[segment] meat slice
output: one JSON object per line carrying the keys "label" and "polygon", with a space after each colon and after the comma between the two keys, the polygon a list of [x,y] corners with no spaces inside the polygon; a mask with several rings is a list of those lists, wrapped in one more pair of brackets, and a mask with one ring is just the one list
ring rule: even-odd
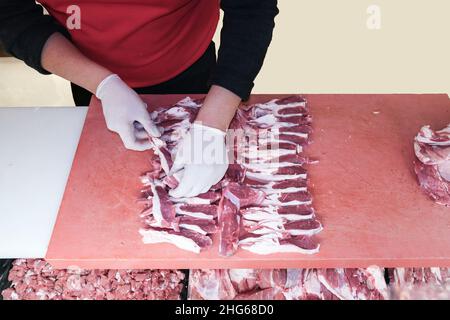
{"label": "meat slice", "polygon": [[204,219],[187,216],[182,216],[179,220],[179,227],[183,229],[187,229],[204,235],[210,234],[214,234],[217,230],[217,225],[215,221],[216,220],[208,219]]}
{"label": "meat slice", "polygon": [[180,231],[176,231],[168,229],[152,228],[142,229],[141,228],[140,232],[142,239],[145,244],[165,243],[170,243],[176,246],[181,249],[197,253],[208,248],[212,245],[212,241],[210,237],[200,233],[193,231],[185,229],[181,229]]}
{"label": "meat slice", "polygon": [[223,191],[222,199],[219,204],[218,220],[220,232],[220,237],[219,254],[225,256],[229,256],[235,253],[238,247],[241,222],[240,209],[252,205],[257,205],[261,203],[265,196],[263,192],[255,190],[251,188],[237,183],[232,182],[227,185]]}
{"label": "meat slice", "polygon": [[280,194],[299,192],[303,191],[307,191],[307,180],[302,178],[285,180],[279,181],[260,181],[251,179],[247,177],[244,181],[244,185],[245,184],[252,187],[263,190],[267,194],[271,194],[275,193]]}
{"label": "meat slice", "polygon": [[287,97],[275,100],[276,104],[281,105],[293,104],[296,103],[306,106],[306,100],[303,96],[299,95],[292,95]]}
{"label": "meat slice", "polygon": [[257,127],[265,129],[271,127],[277,128],[284,127],[291,127],[295,125],[305,125],[310,124],[312,120],[310,115],[294,115],[278,116],[269,113],[260,117],[249,120],[248,124],[251,126]]}
{"label": "meat slice", "polygon": [[267,172],[251,172],[247,171],[246,176],[251,179],[254,180],[265,181],[267,182],[272,181],[276,181],[278,182],[286,180],[299,179],[306,179],[307,177],[306,173],[281,174],[278,174],[277,171]]}
{"label": "meat slice", "polygon": [[414,169],[421,187],[428,195],[438,203],[446,206],[450,206],[450,125],[440,131],[434,131],[428,126],[422,127],[415,139],[414,144],[414,148],[416,156],[419,161],[414,163]]}
{"label": "meat slice", "polygon": [[231,269],[227,271],[234,288],[236,288],[237,292],[242,292],[251,291],[255,290],[258,284],[257,281],[258,273],[256,269]]}
{"label": "meat slice", "polygon": [[432,268],[398,268],[388,269],[388,272],[390,280],[390,287],[392,294],[391,299],[412,300],[450,300],[450,268],[442,268],[434,267]]}
{"label": "meat slice", "polygon": [[428,165],[432,165],[441,163],[450,160],[450,125],[445,128],[441,130],[437,131],[433,131],[430,126],[425,126],[421,128],[415,139],[414,149],[417,157],[423,163]]}
{"label": "meat slice", "polygon": [[294,205],[292,206],[285,206],[278,208],[277,212],[281,215],[295,214],[305,216],[309,216],[313,214],[314,214],[314,210],[311,206],[307,205]]}
{"label": "meat slice", "polygon": [[195,270],[190,270],[188,298],[191,300],[231,300],[236,297],[237,293],[232,284],[227,270],[199,269],[193,269]]}
{"label": "meat slice", "polygon": [[258,140],[258,144],[259,148],[263,149],[272,150],[277,150],[281,149],[286,150],[293,150],[297,153],[301,152],[303,147],[302,145],[306,144],[306,142],[304,143],[297,143],[291,140],[298,140],[294,138],[288,139],[282,139],[278,137],[279,138],[259,138]]}
{"label": "meat slice", "polygon": [[161,185],[150,184],[153,195],[152,204],[152,214],[157,226],[164,228],[170,228],[177,231],[178,229],[178,218],[176,217],[176,213],[175,208],[170,200],[168,195],[166,191]]}
{"label": "meat slice", "polygon": [[254,128],[250,127],[245,133],[252,138],[253,135],[257,137],[257,141],[261,141],[261,139],[266,139],[285,140],[289,141],[292,139],[300,139],[298,144],[305,144],[302,142],[308,142],[311,132],[309,124],[304,126],[281,127],[269,128]]}
{"label": "meat slice", "polygon": [[214,220],[217,217],[218,205],[202,204],[184,204],[176,204],[175,207],[176,213],[181,216],[188,216],[200,219]]}
{"label": "meat slice", "polygon": [[324,293],[324,287],[320,282],[318,278],[316,269],[287,269],[287,279],[286,290],[284,291],[284,295],[287,300],[326,300]]}
{"label": "meat slice", "polygon": [[284,228],[282,219],[266,219],[268,220],[255,221],[247,220],[243,220],[242,224],[245,231],[252,234],[257,235],[270,235],[277,234],[279,238],[287,237],[288,235]]}
{"label": "meat slice", "polygon": [[376,267],[370,267],[366,269],[319,269],[318,274],[319,280],[323,283],[326,288],[340,299],[345,300],[380,300],[388,299],[388,292],[386,283],[384,279],[384,269]]}
{"label": "meat slice", "polygon": [[234,203],[226,196],[224,195],[221,200],[219,204],[218,217],[218,223],[220,232],[219,245],[219,254],[223,256],[230,256],[234,254],[238,248],[240,227],[241,218],[239,212],[239,207]]}
{"label": "meat slice", "polygon": [[264,289],[276,287],[284,287],[286,286],[287,278],[287,269],[261,269],[257,274],[257,284],[259,288]]}
{"label": "meat slice", "polygon": [[304,220],[292,221],[284,224],[285,229],[290,235],[294,236],[307,235],[311,236],[320,232],[323,228],[321,224],[318,220],[314,219],[307,219],[309,220]]}
{"label": "meat slice", "polygon": [[284,296],[281,289],[277,287],[272,287],[274,288],[270,288],[259,290],[252,292],[245,292],[247,293],[238,294],[235,298],[235,300],[284,300]]}
{"label": "meat slice", "polygon": [[312,133],[312,127],[308,124],[304,124],[306,125],[288,126],[280,126],[277,130],[281,133],[289,134],[287,133],[296,134],[303,134],[307,135],[311,133]]}
{"label": "meat slice", "polygon": [[225,175],[225,179],[229,180],[229,181],[238,183],[242,183],[245,178],[246,168],[243,166],[237,163],[234,163],[230,164]]}
{"label": "meat slice", "polygon": [[215,203],[220,200],[221,196],[220,192],[213,191],[209,191],[207,192],[199,195],[195,197],[185,198],[173,198],[172,196],[171,201],[174,203],[182,203],[191,205],[210,204],[211,204]]}
{"label": "meat slice", "polygon": [[[322,230],[322,226],[316,218],[312,205],[312,197],[308,190],[306,164],[315,163],[312,159],[306,158],[303,154],[303,149],[310,141],[312,119],[304,99],[300,95],[247,107],[239,110],[231,123],[230,128],[236,129],[237,135],[229,137],[234,143],[232,151],[234,158],[223,179],[205,193],[192,198],[173,198],[167,195],[169,190],[178,186],[182,172],[173,175],[169,175],[172,164],[172,157],[177,151],[179,141],[188,130],[202,102],[187,98],[168,108],[160,108],[150,115],[162,132],[160,139],[153,139],[153,149],[157,159],[153,160],[153,170],[148,172],[142,180],[146,188],[142,193],[142,197],[139,201],[145,204],[145,209],[141,214],[147,228],[142,231],[147,243],[169,242],[190,251],[197,252],[210,245],[212,233],[219,232],[219,254],[226,256],[234,254],[239,247],[261,255],[280,252],[315,253],[319,248],[317,240],[311,236]],[[258,288],[262,290],[268,289],[266,293],[247,291],[248,296],[272,295],[281,298],[285,296],[273,288]]]}
{"label": "meat slice", "polygon": [[298,236],[286,239],[280,239],[278,235],[272,233],[258,236],[251,234],[244,237],[239,241],[239,246],[243,249],[258,254],[264,255],[278,253],[292,253],[313,254],[318,252],[320,246],[317,242],[317,240],[312,237],[306,236]]}
{"label": "meat slice", "polygon": [[[257,164],[279,164],[281,167],[284,163],[287,166],[295,164],[311,164],[317,162],[311,159],[305,157],[298,153],[287,150],[290,151],[286,154],[273,155],[275,156],[266,159],[262,157],[258,157],[258,154],[252,158],[247,158],[243,156],[240,158],[243,164],[248,164],[252,165]],[[248,149],[243,149],[246,150]]]}
{"label": "meat slice", "polygon": [[275,219],[283,219],[283,221],[291,221],[306,220],[314,218],[314,213],[313,209],[307,206],[290,206],[280,207],[268,206],[266,207],[252,207],[241,210],[241,214],[244,219],[248,220],[257,221],[261,221]]}
{"label": "meat slice", "polygon": [[153,149],[154,153],[158,156],[160,162],[161,168],[164,172],[167,176],[168,175],[173,163],[170,152],[169,151],[166,146],[165,142],[158,138],[156,138],[149,136],[150,139],[153,145]]}
{"label": "meat slice", "polygon": [[273,163],[275,162],[263,163],[254,163],[251,162],[243,165],[247,170],[247,172],[255,172],[271,174],[306,174],[306,170],[302,164],[298,164],[287,162],[281,162]]}
{"label": "meat slice", "polygon": [[244,219],[243,220],[242,224],[246,232],[251,233],[258,235],[266,234],[270,234],[274,233],[279,235],[280,238],[289,238],[290,236],[294,236],[307,235],[311,236],[318,233],[322,230],[322,226],[318,220],[312,219],[307,219],[287,222],[287,220],[279,215],[274,215],[274,217],[262,220],[255,221]]}
{"label": "meat slice", "polygon": [[450,185],[448,180],[444,179],[439,171],[439,167],[436,165],[425,165],[417,161],[414,165],[414,170],[417,176],[420,186],[428,196],[432,198],[436,203],[441,204],[446,206],[450,206]]}
{"label": "meat slice", "polygon": [[289,148],[285,149],[281,148],[271,148],[256,146],[249,146],[247,147],[242,147],[239,154],[242,159],[247,159],[246,162],[249,163],[262,162],[266,163],[267,162],[274,162],[279,161],[280,158],[289,156],[292,157],[302,152],[303,149],[302,146],[297,146],[294,148]]}
{"label": "meat slice", "polygon": [[249,118],[257,118],[268,115],[273,115],[277,117],[281,118],[294,115],[300,115],[300,116],[308,114],[308,111],[306,107],[306,101],[295,101],[288,103],[284,103],[283,101],[273,100],[263,104],[258,104],[254,106],[246,111],[246,116]]}
{"label": "meat slice", "polygon": [[298,192],[294,193],[278,194],[276,193],[267,195],[265,199],[262,203],[263,205],[283,207],[286,206],[300,206],[311,205],[312,201],[310,194],[306,192]]}
{"label": "meat slice", "polygon": [[236,183],[229,183],[224,190],[224,196],[230,199],[239,209],[242,208],[247,207],[251,205],[256,206],[262,203],[265,197],[265,193],[259,190],[256,190],[244,185]]}
{"label": "meat slice", "polygon": [[280,242],[281,252],[302,252],[308,254],[318,253],[320,245],[318,243],[317,239],[312,236],[300,235],[296,236],[286,239],[281,239]]}

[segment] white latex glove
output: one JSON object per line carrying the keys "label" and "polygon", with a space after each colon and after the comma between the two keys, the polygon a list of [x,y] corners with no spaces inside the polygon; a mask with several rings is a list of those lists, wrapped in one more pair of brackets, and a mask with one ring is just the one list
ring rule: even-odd
{"label": "white latex glove", "polygon": [[176,189],[171,190],[169,194],[174,197],[193,197],[208,191],[211,186],[219,182],[223,177],[228,167],[228,159],[225,141],[225,137],[226,133],[220,130],[202,125],[198,123],[193,123],[188,133],[180,141],[173,165],[171,169],[171,175],[183,169],[182,177]]}
{"label": "white latex glove", "polygon": [[138,95],[138,94],[123,82],[118,75],[112,74],[104,79],[99,85],[96,90],[96,96],[101,100],[104,116],[108,129],[119,134],[123,142],[124,146],[128,149],[139,151],[143,151],[151,148],[151,144],[146,133],[154,137],[158,137],[161,135],[159,131],[152,121],[147,110],[147,106]]}

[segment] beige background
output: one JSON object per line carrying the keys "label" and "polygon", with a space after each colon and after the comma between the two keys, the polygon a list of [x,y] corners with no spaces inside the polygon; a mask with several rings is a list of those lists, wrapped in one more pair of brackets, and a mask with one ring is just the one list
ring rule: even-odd
{"label": "beige background", "polygon": [[[256,92],[362,93],[439,92],[450,93],[450,0],[279,0],[280,14],[277,19],[274,38],[264,67],[257,80]],[[370,4],[378,4],[381,10],[381,30],[369,30],[366,25],[368,15],[366,11]]]}
{"label": "beige background", "polygon": [[[263,68],[256,81],[254,93],[450,93],[450,0],[279,0],[280,13],[277,18],[273,41]],[[73,105],[67,82],[53,76],[41,76],[13,58],[0,58],[0,106],[17,105]],[[365,10],[373,3],[381,8],[381,30],[368,30],[366,23],[369,16]],[[215,40],[220,42],[217,34]]]}

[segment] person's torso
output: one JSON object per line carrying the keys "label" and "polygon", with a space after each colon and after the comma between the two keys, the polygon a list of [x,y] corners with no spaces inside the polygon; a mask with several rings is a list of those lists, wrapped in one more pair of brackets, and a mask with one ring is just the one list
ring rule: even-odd
{"label": "person's torso", "polygon": [[[118,74],[132,87],[141,87],[156,84],[170,79],[186,69],[202,55],[210,43],[216,29],[219,16],[219,0],[90,0],[81,1],[55,0],[41,0],[40,2],[58,22],[67,28],[71,35],[73,43],[88,57],[103,66]],[[74,8],[74,4],[79,7]]]}

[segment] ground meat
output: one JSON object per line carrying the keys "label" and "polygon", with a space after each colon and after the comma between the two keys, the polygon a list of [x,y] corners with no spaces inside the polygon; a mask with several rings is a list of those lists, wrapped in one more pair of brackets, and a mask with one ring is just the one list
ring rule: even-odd
{"label": "ground meat", "polygon": [[183,288],[184,273],[176,270],[85,270],[76,268],[63,270],[53,269],[50,264],[40,259],[19,259],[14,261],[13,266],[9,274],[9,279],[12,283],[11,287],[3,291],[2,295],[5,300],[156,300],[160,299],[169,300],[175,300],[180,299],[180,294]]}

